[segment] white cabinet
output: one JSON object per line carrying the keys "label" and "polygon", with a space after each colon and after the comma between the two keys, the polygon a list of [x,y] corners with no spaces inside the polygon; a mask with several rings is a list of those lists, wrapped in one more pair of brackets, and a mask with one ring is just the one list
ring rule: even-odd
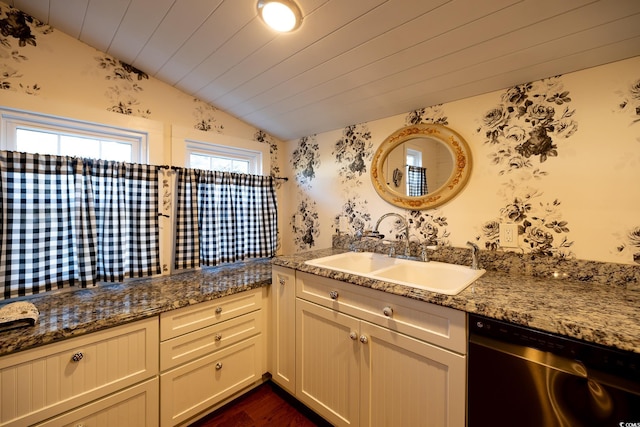
{"label": "white cabinet", "polygon": [[[158,318],[149,319],[121,326],[5,356],[0,359],[0,427],[33,425],[96,400],[89,409],[82,408],[83,414],[100,412],[113,405],[113,401],[99,400],[113,393],[120,392],[133,385],[155,377],[158,372]],[[158,418],[146,418],[153,412],[157,413],[157,383],[153,382],[145,392],[147,396],[152,395],[152,399],[140,400],[128,405],[141,416],[137,419],[144,421],[141,425],[152,425]],[[64,425],[63,421],[52,421],[49,425]]]}
{"label": "white cabinet", "polygon": [[263,301],[266,295],[266,288],[260,288],[165,313],[160,318],[161,343],[160,348],[161,375],[160,380],[160,425],[164,427],[178,425],[212,409],[227,398],[260,381],[266,369],[266,355],[262,330],[264,319]]}
{"label": "white cabinet", "polygon": [[321,306],[299,299],[296,304],[297,354],[297,390],[296,397],[302,402],[336,426],[359,426],[359,406],[361,389],[360,378],[360,363],[362,346],[359,342],[359,320],[355,318]]}
{"label": "white cabinet", "polygon": [[362,362],[361,371],[363,388],[361,401],[361,426],[464,426],[466,406],[466,361],[464,356],[366,322],[361,322],[360,334],[368,340],[362,347]]}
{"label": "white cabinet", "polygon": [[273,381],[292,394],[295,394],[295,270],[273,265],[271,293],[270,349],[269,368]]}
{"label": "white cabinet", "polygon": [[447,426],[464,426],[466,401],[466,344],[465,313],[309,274],[298,272],[296,279],[296,358],[297,397],[333,424],[339,426],[378,426],[401,425],[442,427]]}
{"label": "white cabinet", "polygon": [[121,391],[72,411],[37,425],[37,427],[68,427],[92,426],[145,427],[158,427],[158,380],[155,376],[153,379]]}

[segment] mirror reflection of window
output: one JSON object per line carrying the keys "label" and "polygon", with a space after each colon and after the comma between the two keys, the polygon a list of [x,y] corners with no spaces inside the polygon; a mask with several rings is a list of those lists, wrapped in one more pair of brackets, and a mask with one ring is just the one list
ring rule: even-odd
{"label": "mirror reflection of window", "polygon": [[422,151],[410,148],[406,148],[406,164],[407,170],[406,177],[407,175],[406,184],[406,194],[411,197],[417,197],[425,195],[428,193],[427,184],[426,169],[422,167]]}

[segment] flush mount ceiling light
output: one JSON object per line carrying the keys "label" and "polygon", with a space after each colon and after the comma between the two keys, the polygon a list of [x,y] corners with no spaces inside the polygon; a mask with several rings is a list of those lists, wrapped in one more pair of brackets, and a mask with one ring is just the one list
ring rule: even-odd
{"label": "flush mount ceiling light", "polygon": [[259,0],[257,4],[258,12],[265,23],[273,29],[279,32],[286,32],[294,30],[300,26],[302,19],[302,15],[299,7],[293,0]]}

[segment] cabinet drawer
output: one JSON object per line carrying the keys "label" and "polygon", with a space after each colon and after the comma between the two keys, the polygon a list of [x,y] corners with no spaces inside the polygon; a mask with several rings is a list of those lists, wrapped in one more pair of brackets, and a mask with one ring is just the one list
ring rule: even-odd
{"label": "cabinet drawer", "polygon": [[[454,351],[460,354],[466,354],[466,314],[461,311],[399,296],[324,277],[301,272],[296,275],[296,296],[390,329]],[[392,313],[388,316],[384,314],[385,307],[391,309]],[[330,291],[338,294],[334,300],[330,295]]]}
{"label": "cabinet drawer", "polygon": [[260,309],[262,304],[262,288],[236,294],[172,311],[160,314],[160,338],[162,341],[209,326],[228,319]]}
{"label": "cabinet drawer", "polygon": [[146,320],[125,325],[10,355],[0,358],[0,427],[30,425],[74,408],[154,376],[158,371],[158,318],[154,317]]}
{"label": "cabinet drawer", "polygon": [[37,425],[37,427],[59,427],[98,426],[139,427],[157,427],[159,414],[158,389],[159,381],[157,377],[148,381],[112,395],[60,416]]}
{"label": "cabinet drawer", "polygon": [[165,341],[160,344],[160,366],[161,372],[210,353],[224,348],[257,334],[261,333],[261,311],[255,311],[247,314]]}
{"label": "cabinet drawer", "polygon": [[160,412],[162,427],[172,426],[183,422],[204,410],[209,408],[240,390],[251,385],[262,378],[262,335],[257,335],[246,340],[167,372],[161,375]]}

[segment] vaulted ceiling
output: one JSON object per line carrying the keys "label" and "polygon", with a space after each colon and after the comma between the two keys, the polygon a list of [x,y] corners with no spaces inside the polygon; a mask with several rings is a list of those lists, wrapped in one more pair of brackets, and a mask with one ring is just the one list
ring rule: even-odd
{"label": "vaulted ceiling", "polygon": [[258,18],[255,0],[4,0],[13,6],[70,35],[285,141],[366,121],[374,120],[543,78],[640,55],[640,0],[298,0],[304,17],[301,28],[289,34],[274,33]]}

